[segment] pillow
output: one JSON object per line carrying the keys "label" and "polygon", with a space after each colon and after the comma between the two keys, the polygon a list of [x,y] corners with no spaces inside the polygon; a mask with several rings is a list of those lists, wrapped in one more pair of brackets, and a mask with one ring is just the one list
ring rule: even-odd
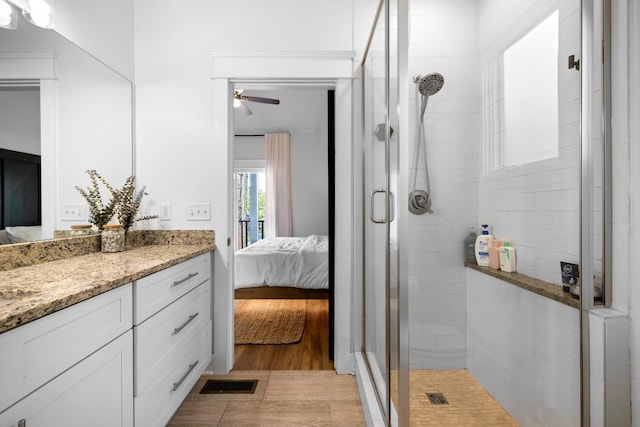
{"label": "pillow", "polygon": [[42,240],[42,227],[39,225],[36,226],[22,226],[6,227],[6,230],[12,243],[19,243],[31,241]]}
{"label": "pillow", "polygon": [[0,230],[0,245],[10,244],[13,243],[11,240],[9,235],[6,230]]}

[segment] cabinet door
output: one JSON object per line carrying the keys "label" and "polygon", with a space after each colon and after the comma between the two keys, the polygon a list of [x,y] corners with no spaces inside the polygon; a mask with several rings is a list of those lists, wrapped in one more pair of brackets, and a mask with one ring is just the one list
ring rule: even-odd
{"label": "cabinet door", "polygon": [[50,427],[55,426],[102,427],[133,426],[133,366],[133,353],[132,332],[129,331],[116,339],[0,414],[0,427],[18,427],[20,420],[25,420],[25,427]]}
{"label": "cabinet door", "polygon": [[162,426],[166,425],[185,398],[211,360],[211,324],[209,320],[192,339],[178,352],[174,356],[173,362],[164,372],[158,372],[152,384],[141,395],[134,397],[135,413],[135,426]]}
{"label": "cabinet door", "polygon": [[139,395],[162,373],[167,372],[176,353],[182,351],[193,336],[199,332],[204,324],[210,321],[210,283],[206,281],[143,323],[139,326],[134,327],[134,337],[135,359],[134,367],[136,376],[134,382],[135,386],[134,395]]}
{"label": "cabinet door", "polygon": [[6,409],[44,384],[56,377],[128,330],[132,328],[132,285],[128,284],[74,305],[4,333],[0,335],[0,411]]}

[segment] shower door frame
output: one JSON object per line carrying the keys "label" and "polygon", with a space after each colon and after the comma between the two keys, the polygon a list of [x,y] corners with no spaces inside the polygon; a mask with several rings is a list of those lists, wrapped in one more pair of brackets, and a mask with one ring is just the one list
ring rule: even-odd
{"label": "shower door frame", "polygon": [[[361,63],[361,89],[363,113],[361,126],[362,146],[361,160],[362,164],[361,179],[363,184],[361,197],[362,227],[362,337],[361,350],[365,366],[372,381],[378,405],[384,416],[386,425],[409,425],[409,376],[408,365],[409,359],[408,334],[408,291],[406,247],[408,216],[408,205],[402,203],[403,195],[408,194],[408,185],[399,171],[408,170],[408,141],[403,130],[408,128],[408,27],[409,15],[408,0],[380,0],[372,24],[365,51]],[[384,42],[385,46],[384,83],[385,168],[384,201],[384,220],[379,222],[385,224],[385,314],[385,378],[385,395],[381,395],[367,352],[367,299],[367,257],[366,234],[367,207],[371,201],[366,191],[366,135],[372,134],[365,129],[365,105],[366,85],[365,80],[366,62],[377,25],[384,15]],[[390,17],[394,11],[398,21],[395,30],[397,35],[396,56],[394,63],[391,57],[391,32]],[[394,217],[397,234],[396,252],[391,251],[391,234]],[[392,159],[391,132],[396,134],[396,158]],[[392,263],[396,264],[397,277],[391,281]],[[395,188],[392,188],[391,172],[396,170]],[[394,365],[397,372],[395,386],[391,374]],[[395,300],[392,302],[392,281],[396,285]],[[392,66],[396,77],[395,84],[391,76]],[[391,123],[395,113],[396,122],[392,130]],[[391,399],[394,386],[397,399]],[[391,95],[395,89],[396,95],[394,104]]]}

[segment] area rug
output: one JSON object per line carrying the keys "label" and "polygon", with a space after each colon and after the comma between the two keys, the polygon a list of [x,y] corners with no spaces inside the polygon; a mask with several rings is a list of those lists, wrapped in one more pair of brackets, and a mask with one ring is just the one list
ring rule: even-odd
{"label": "area rug", "polygon": [[235,301],[235,344],[289,344],[301,341],[306,317],[306,300],[249,299]]}

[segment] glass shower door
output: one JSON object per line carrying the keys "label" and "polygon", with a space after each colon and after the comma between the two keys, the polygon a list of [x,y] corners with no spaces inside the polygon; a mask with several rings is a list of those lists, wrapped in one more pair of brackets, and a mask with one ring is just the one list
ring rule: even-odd
{"label": "glass shower door", "polygon": [[399,356],[398,335],[398,244],[398,198],[398,144],[396,108],[397,102],[397,85],[394,78],[397,69],[394,65],[396,46],[391,44],[390,2],[382,0],[369,43],[369,48],[362,64],[363,122],[363,211],[365,215],[363,226],[364,242],[363,288],[364,314],[363,353],[370,371],[380,404],[388,424],[397,425],[397,409],[393,404],[397,401]]}

